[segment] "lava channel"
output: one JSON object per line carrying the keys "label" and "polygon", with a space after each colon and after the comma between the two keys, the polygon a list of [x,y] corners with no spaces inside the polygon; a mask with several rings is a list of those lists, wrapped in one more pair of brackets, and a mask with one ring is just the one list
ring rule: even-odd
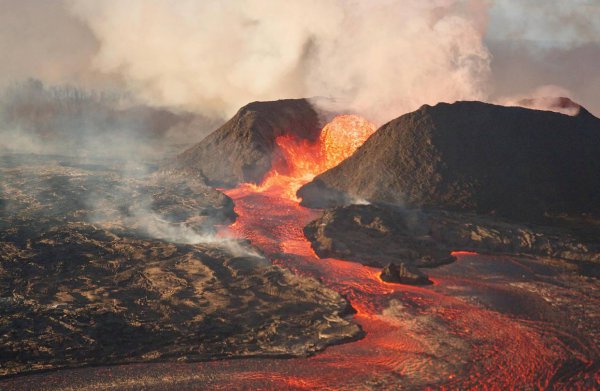
{"label": "lava channel", "polygon": [[[477,388],[497,389],[548,388],[561,362],[565,361],[568,349],[560,344],[553,336],[508,316],[433,289],[386,283],[380,279],[376,269],[337,259],[318,259],[303,233],[303,227],[321,212],[300,206],[296,194],[297,189],[321,172],[334,166],[353,153],[376,129],[371,123],[355,116],[338,116],[324,128],[318,142],[313,144],[286,136],[277,138],[279,153],[273,168],[260,185],[246,184],[224,192],[234,200],[239,218],[229,229],[235,236],[248,239],[276,263],[300,274],[315,277],[347,297],[356,311],[355,318],[366,333],[366,337],[357,342],[331,347],[321,354],[305,359],[277,360],[236,360],[233,364],[239,371],[231,369],[231,385],[238,387],[270,387],[335,389],[339,388],[440,387],[454,389]],[[460,261],[466,257],[478,257],[476,253],[454,252]],[[444,286],[444,277],[437,277],[435,282]]]}
{"label": "lava channel", "polygon": [[[510,295],[496,295],[504,305],[514,306],[513,298],[523,292],[514,289],[515,275],[502,277],[493,266],[506,270],[502,262],[509,262],[513,273],[523,270],[510,258],[484,256],[466,252],[454,252],[459,261],[429,271],[435,284],[423,287],[386,283],[379,278],[379,270],[339,259],[318,259],[303,234],[303,227],[321,212],[300,206],[295,191],[316,175],[351,155],[373,132],[375,127],[367,121],[355,116],[340,116],[324,128],[318,141],[313,144],[287,137],[277,138],[278,151],[273,168],[260,185],[246,184],[224,191],[234,200],[238,220],[224,231],[227,235],[248,239],[275,263],[302,275],[314,277],[345,296],[356,310],[354,317],[366,333],[365,339],[331,347],[313,357],[286,359],[255,358],[191,363],[159,363],[76,369],[51,375],[46,381],[61,381],[68,389],[82,379],[95,389],[127,387],[140,383],[146,388],[206,389],[220,390],[243,389],[280,390],[395,389],[591,389],[600,384],[598,365],[600,354],[595,343],[578,337],[571,325],[559,326],[549,321],[526,319],[491,309],[478,301],[501,289]],[[572,297],[575,304],[585,302],[586,298],[569,289],[560,299]]]}

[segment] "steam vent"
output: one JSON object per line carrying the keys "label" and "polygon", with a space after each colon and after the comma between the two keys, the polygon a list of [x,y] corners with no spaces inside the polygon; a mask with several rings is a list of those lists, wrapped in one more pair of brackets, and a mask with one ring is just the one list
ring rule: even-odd
{"label": "steam vent", "polygon": [[421,0],[417,1],[114,0],[88,1],[1,0],[0,5],[0,151],[0,391],[139,390],[391,391],[396,390],[600,390],[600,19],[600,0],[562,1]]}

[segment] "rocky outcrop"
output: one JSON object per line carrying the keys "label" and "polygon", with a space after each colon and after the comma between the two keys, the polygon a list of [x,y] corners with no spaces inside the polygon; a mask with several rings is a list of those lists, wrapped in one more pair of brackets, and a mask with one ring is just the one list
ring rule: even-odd
{"label": "rocky outcrop", "polygon": [[567,225],[563,226],[547,226],[527,224],[520,224],[504,220],[467,214],[429,211],[425,213],[431,235],[438,241],[454,249],[469,250],[480,252],[537,256],[564,260],[583,264],[588,263],[600,264],[600,226],[596,223],[590,224],[583,233],[577,232]]}
{"label": "rocky outcrop", "polygon": [[587,238],[583,238],[571,229],[520,224],[504,220],[471,214],[432,210],[407,210],[385,205],[352,205],[325,211],[322,216],[305,227],[305,233],[316,253],[322,258],[333,257],[355,261],[372,266],[383,267],[391,263],[397,265],[404,264],[409,267],[429,267],[451,262],[453,258],[451,252],[457,250],[475,251],[483,253],[524,255],[560,259],[575,263],[592,275],[600,274],[600,225],[587,226]]}
{"label": "rocky outcrop", "polygon": [[600,120],[583,110],[575,117],[552,112],[500,106],[478,102],[458,102],[453,104],[440,103],[433,107],[426,105],[414,112],[402,116],[384,125],[350,157],[337,166],[321,174],[298,191],[303,205],[320,208],[346,204],[353,197],[375,202],[393,203],[407,206],[466,211],[507,217],[520,221],[532,221],[548,215],[592,213],[600,214]]}
{"label": "rocky outcrop", "polygon": [[383,267],[390,263],[422,267],[432,267],[451,262],[455,259],[450,254],[451,249],[437,242],[428,233],[427,226],[420,215],[415,212],[370,205],[354,205],[343,208],[326,210],[320,218],[308,224],[304,230],[305,236],[311,241],[314,251],[322,258],[333,257],[356,261],[370,266]]}
{"label": "rocky outcrop", "polygon": [[422,272],[420,270],[402,263],[397,266],[391,262],[383,268],[380,276],[383,281],[394,283],[398,283],[412,285],[427,285],[432,284],[432,281]]}
{"label": "rocky outcrop", "polygon": [[317,113],[306,99],[290,99],[268,102],[255,102],[242,107],[230,120],[199,143],[177,156],[174,161],[165,166],[165,170],[180,172],[204,179],[208,184],[223,186],[232,186],[244,182],[259,183],[271,167],[276,137],[284,135],[292,135],[300,139],[315,140],[319,135],[321,129]]}

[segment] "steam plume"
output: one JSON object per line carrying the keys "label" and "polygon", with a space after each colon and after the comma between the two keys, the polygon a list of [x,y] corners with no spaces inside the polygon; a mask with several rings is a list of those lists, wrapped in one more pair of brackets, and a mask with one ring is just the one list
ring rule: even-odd
{"label": "steam plume", "polygon": [[90,27],[101,45],[93,65],[103,73],[117,72],[124,76],[131,88],[150,101],[165,105],[181,105],[227,116],[249,101],[276,99],[283,97],[328,96],[338,99],[341,106],[358,112],[380,122],[426,103],[464,99],[482,99],[486,97],[485,82],[489,75],[490,54],[482,42],[486,20],[484,0],[461,1],[454,0],[358,2],[345,0],[276,2],[260,0],[214,2],[185,0],[177,1],[68,1],[71,11]]}
{"label": "steam plume", "polygon": [[62,84],[66,82],[87,88],[102,90],[124,87],[151,105],[177,106],[224,119],[248,101],[311,96],[333,97],[343,111],[355,111],[379,123],[416,108],[422,104],[461,99],[477,99],[500,102],[507,97],[524,96],[544,85],[556,85],[571,92],[572,98],[596,114],[600,113],[600,74],[596,71],[600,58],[600,4],[595,0],[576,0],[561,2],[530,0],[378,0],[271,1],[263,0],[180,0],[175,2],[164,0],[64,0],[60,2],[41,2],[34,0],[0,0],[0,51],[7,54],[0,64],[0,85],[30,77],[38,78],[47,84]]}

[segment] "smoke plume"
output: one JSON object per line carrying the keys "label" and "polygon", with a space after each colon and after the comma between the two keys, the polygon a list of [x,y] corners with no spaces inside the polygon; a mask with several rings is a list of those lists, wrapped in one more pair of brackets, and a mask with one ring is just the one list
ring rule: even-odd
{"label": "smoke plume", "polygon": [[600,75],[596,69],[600,59],[600,4],[595,0],[556,2],[532,0],[407,0],[403,1],[315,0],[298,1],[234,0],[215,1],[185,0],[174,1],[160,0],[68,0],[49,2],[30,0],[0,0],[0,49],[7,54],[0,64],[0,85],[34,76],[49,85],[69,83],[97,90],[121,88],[148,104],[198,112],[220,119],[227,118],[241,106],[251,101],[299,97],[327,97],[316,101],[344,112],[357,112],[379,123],[426,104],[463,99],[501,102],[510,97],[520,97],[549,84],[570,91],[573,99],[595,113],[600,112]]}
{"label": "smoke plume", "polygon": [[333,97],[342,108],[360,113],[380,122],[424,104],[461,99],[484,99],[487,94],[485,88],[489,73],[490,54],[483,43],[486,14],[484,1],[432,0],[364,2],[340,0],[276,2],[261,0],[211,2],[207,1],[78,1],[68,1],[71,11],[91,28],[100,46],[94,61],[95,69],[103,73],[120,73],[132,89],[149,101],[164,105],[180,105],[227,117],[249,101],[312,96]]}

